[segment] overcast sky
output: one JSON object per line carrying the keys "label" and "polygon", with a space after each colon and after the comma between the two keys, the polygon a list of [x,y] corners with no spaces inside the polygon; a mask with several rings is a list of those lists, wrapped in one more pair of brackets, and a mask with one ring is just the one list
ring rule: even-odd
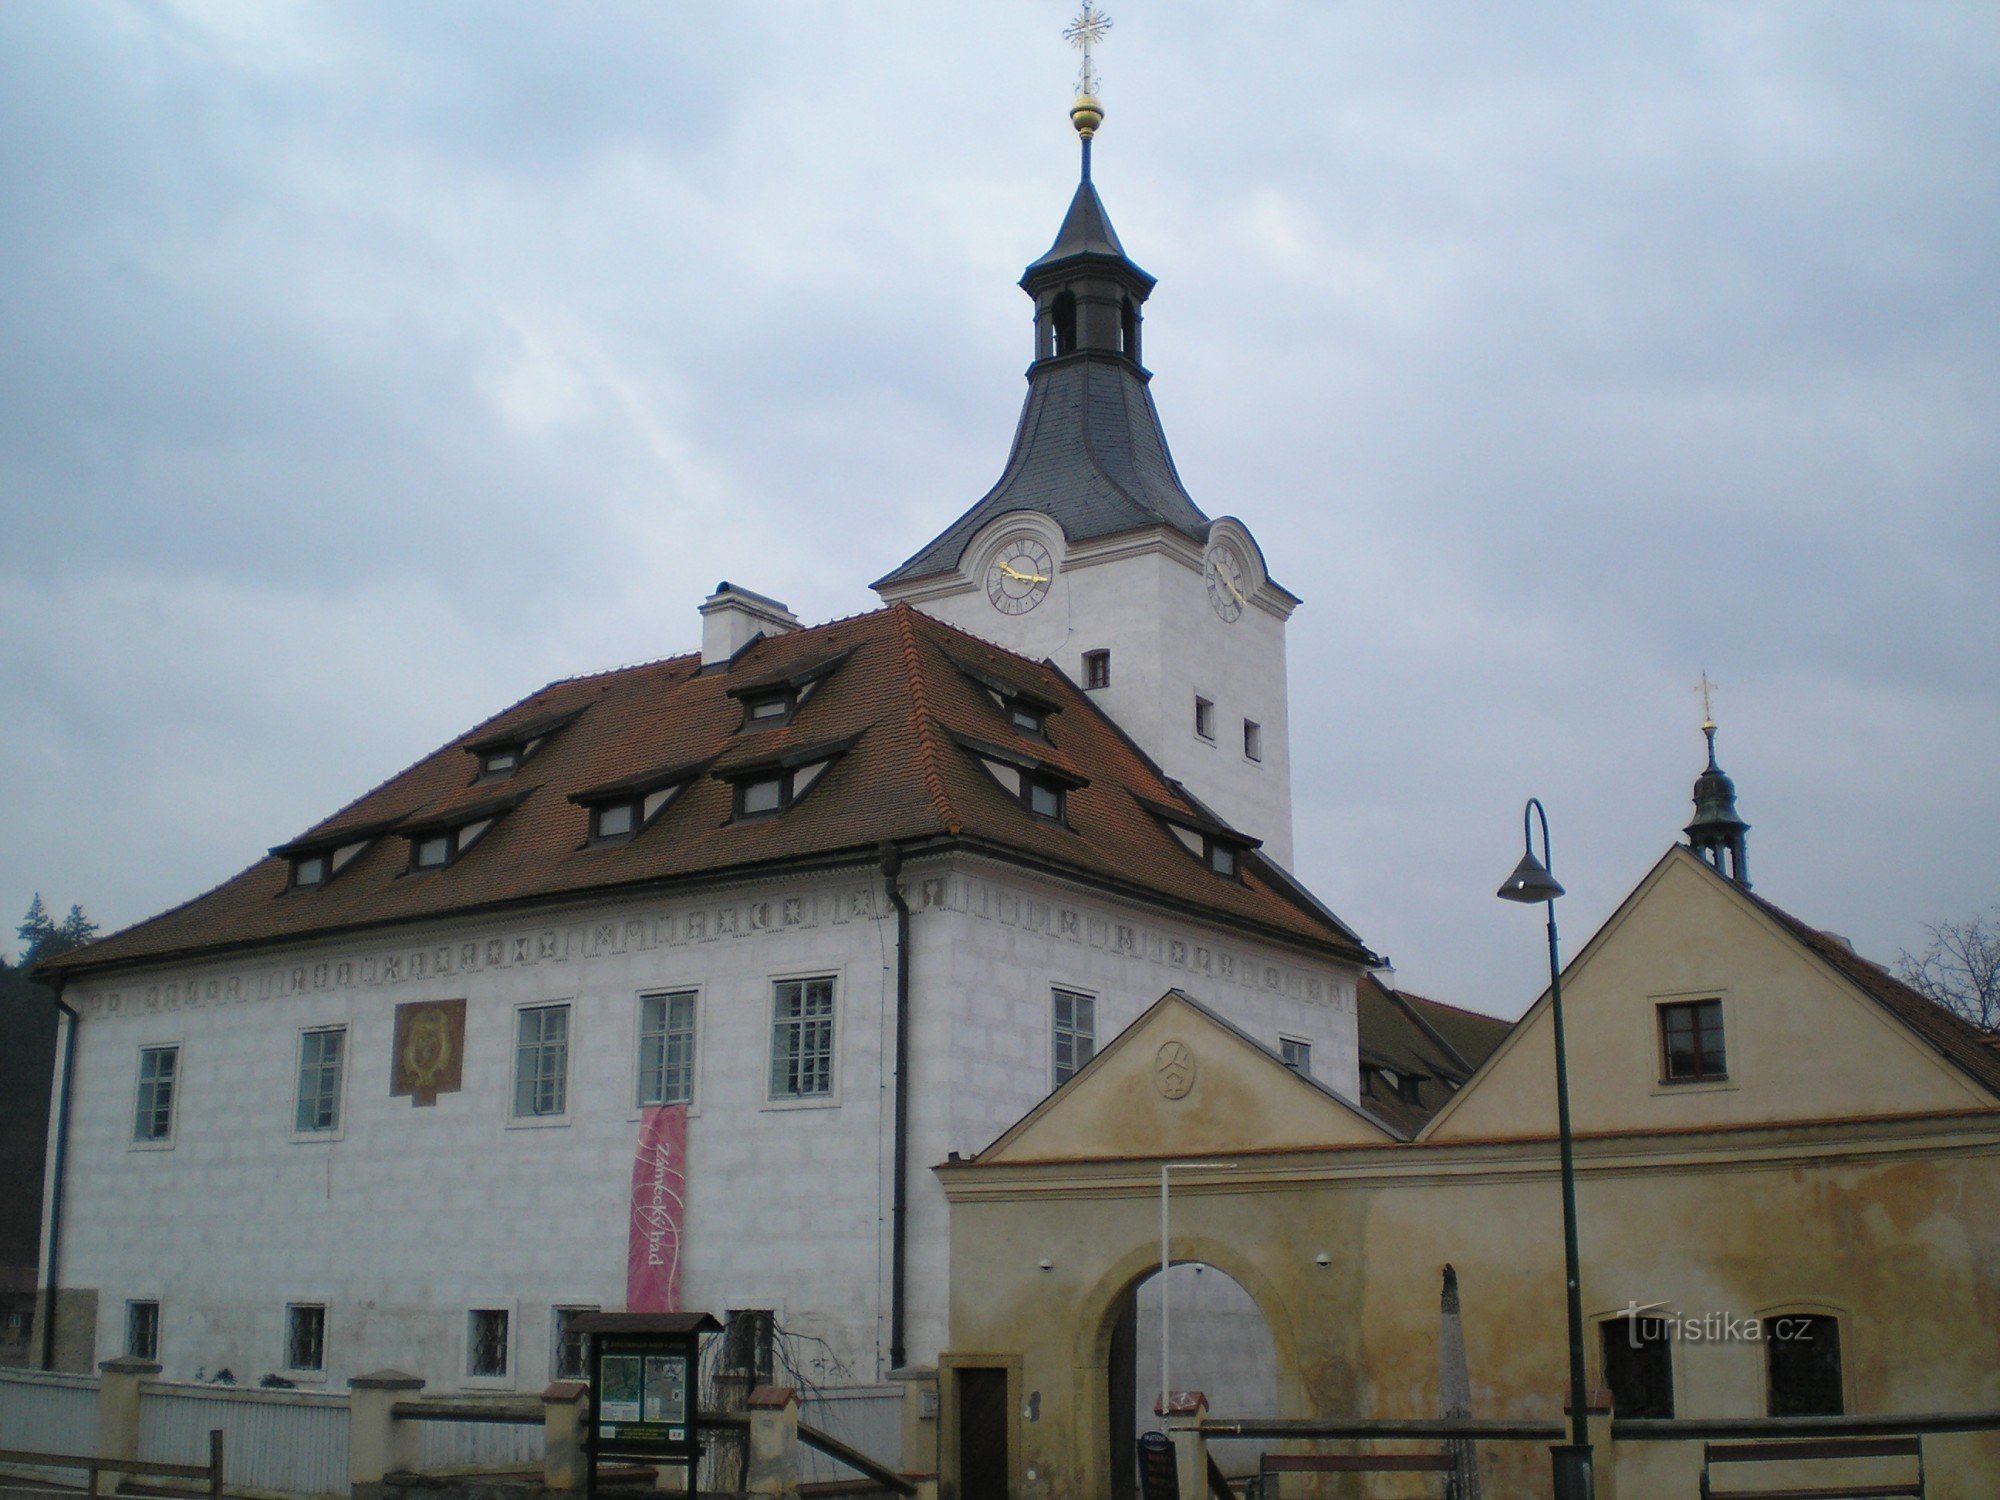
{"label": "overcast sky", "polygon": [[[196,895],[389,774],[550,679],[693,649],[699,600],[723,577],[785,599],[809,622],[871,608],[867,586],[971,504],[1000,472],[1031,354],[1029,304],[1012,282],[1052,238],[1076,175],[1063,3],[423,4],[8,0],[0,16],[0,901],[10,925],[36,889],[115,928]],[[1147,309],[1154,389],[1184,480],[1208,513],[1241,516],[1303,605],[1289,626],[1299,873],[1419,990],[1513,1015],[1541,984],[1540,924],[1491,894],[1517,857],[1522,799],[1547,801],[1573,950],[1679,835],[1702,758],[1697,673],[1718,679],[1721,761],[1738,782],[1757,890],[1881,960],[2000,898],[2000,504],[2000,178],[2000,9],[1978,5],[1216,3],[1112,0],[1096,178],[1129,253],[1161,281]]]}

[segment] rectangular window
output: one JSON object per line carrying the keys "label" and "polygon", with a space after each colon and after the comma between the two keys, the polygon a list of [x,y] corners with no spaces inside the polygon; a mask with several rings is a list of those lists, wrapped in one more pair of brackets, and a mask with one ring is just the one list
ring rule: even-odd
{"label": "rectangular window", "polygon": [[827,977],[777,982],[774,987],[774,1014],[770,1095],[775,1100],[827,1097],[833,1093],[834,1026],[834,979]]}
{"label": "rectangular window", "polygon": [[177,1074],[178,1046],[142,1047],[140,1054],[140,1065],[133,1140],[137,1142],[166,1142],[172,1137],[174,1096]]}
{"label": "rectangular window", "polygon": [[783,805],[785,779],[781,774],[744,781],[739,784],[739,816],[778,811]]}
{"label": "rectangular window", "polygon": [[569,1007],[566,1003],[522,1008],[518,1013],[518,1022],[513,1115],[517,1118],[556,1117],[566,1113],[566,1077]]}
{"label": "rectangular window", "polygon": [[635,802],[626,801],[603,805],[594,810],[592,837],[599,839],[608,839],[630,834],[637,825],[637,806]]}
{"label": "rectangular window", "polygon": [[468,1312],[467,1353],[467,1375],[476,1378],[498,1379],[507,1377],[509,1356],[509,1312],[505,1309],[475,1309]]}
{"label": "rectangular window", "polygon": [[1772,1417],[1844,1415],[1844,1399],[1838,1318],[1825,1315],[1791,1314],[1762,1320],[1767,1355],[1768,1413]]}
{"label": "rectangular window", "polygon": [[641,996],[638,1105],[691,1104],[694,1059],[696,992],[686,991]]}
{"label": "rectangular window", "polygon": [[552,1309],[551,1329],[552,1339],[551,1379],[559,1381],[585,1381],[589,1380],[588,1357],[589,1340],[587,1334],[577,1331],[572,1325],[577,1316],[600,1310],[594,1305],[558,1306]]}
{"label": "rectangular window", "polygon": [[449,862],[452,851],[452,838],[448,833],[420,838],[414,842],[412,850],[412,863],[415,868],[441,868]]}
{"label": "rectangular window", "polygon": [[1663,1061],[1663,1082],[1704,1081],[1727,1077],[1721,1001],[1709,1000],[1659,1005],[1658,1009]]}
{"label": "rectangular window", "polygon": [[1261,745],[1261,725],[1255,721],[1245,719],[1243,723],[1243,753],[1248,760],[1260,762],[1262,758]]}
{"label": "rectangular window", "polygon": [[301,1134],[335,1132],[340,1126],[341,1081],[344,1055],[345,1028],[326,1028],[302,1032],[296,1097],[294,1131]]}
{"label": "rectangular window", "polygon": [[150,1300],[134,1300],[127,1303],[125,1354],[133,1358],[152,1361],[158,1360],[159,1302]]}
{"label": "rectangular window", "polygon": [[1213,741],[1215,737],[1214,716],[1214,706],[1212,702],[1198,696],[1195,700],[1194,717],[1194,726],[1196,734],[1203,739]]}
{"label": "rectangular window", "polygon": [[1311,1077],[1311,1047],[1309,1042],[1286,1037],[1280,1037],[1280,1054],[1285,1067],[1303,1076]]}
{"label": "rectangular window", "polygon": [[1083,656],[1084,676],[1084,686],[1088,689],[1101,689],[1109,686],[1111,679],[1110,672],[1111,654],[1108,649],[1086,651]]}
{"label": "rectangular window", "polygon": [[1614,1414],[1621,1418],[1672,1418],[1674,1414],[1670,1328],[1665,1318],[1622,1317],[1607,1320],[1600,1324],[1605,1382],[1612,1394]]}
{"label": "rectangular window", "polygon": [[1054,820],[1062,818],[1064,803],[1062,788],[1043,779],[1031,777],[1026,780],[1025,793],[1029,810],[1038,816]]}
{"label": "rectangular window", "polygon": [[1093,1058],[1095,1041],[1094,998],[1056,988],[1053,992],[1053,1074],[1055,1086],[1061,1086]]}
{"label": "rectangular window", "polygon": [[323,1372],[324,1366],[325,1307],[317,1304],[288,1304],[286,1310],[286,1330],[285,1363],[287,1369],[302,1372]]}

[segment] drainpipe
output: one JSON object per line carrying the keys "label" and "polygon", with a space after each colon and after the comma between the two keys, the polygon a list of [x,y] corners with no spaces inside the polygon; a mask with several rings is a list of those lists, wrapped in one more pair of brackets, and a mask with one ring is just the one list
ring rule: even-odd
{"label": "drainpipe", "polygon": [[54,1370],[54,1350],[58,1305],[61,1228],[70,1108],[78,1012],[61,999],[61,980],[55,985],[55,1004],[62,1018],[63,1062],[57,1102],[54,1160],[48,1207],[49,1234],[44,1283],[44,1321],[40,1367],[45,1371]]}
{"label": "drainpipe", "polygon": [[898,845],[884,843],[879,854],[886,896],[897,913],[892,1220],[890,1360],[892,1370],[906,1365],[905,1331],[907,1263],[910,951],[909,936],[910,910],[897,882],[903,855]]}

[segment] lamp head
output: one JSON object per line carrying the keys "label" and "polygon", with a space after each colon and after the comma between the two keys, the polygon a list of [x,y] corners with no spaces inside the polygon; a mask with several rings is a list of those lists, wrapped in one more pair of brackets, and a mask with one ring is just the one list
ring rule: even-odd
{"label": "lamp head", "polygon": [[1532,904],[1550,901],[1565,894],[1564,889],[1532,851],[1526,851],[1516,868],[1496,893],[1500,898],[1527,904]]}

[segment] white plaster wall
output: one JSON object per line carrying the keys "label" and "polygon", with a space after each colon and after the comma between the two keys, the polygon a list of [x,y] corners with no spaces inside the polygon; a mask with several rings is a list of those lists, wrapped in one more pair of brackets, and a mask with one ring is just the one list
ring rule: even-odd
{"label": "white plaster wall", "polygon": [[[286,1302],[327,1305],[326,1384],[385,1366],[411,1370],[441,1389],[464,1386],[466,1310],[510,1308],[514,1346],[509,1387],[534,1391],[550,1378],[550,1309],[563,1304],[623,1306],[640,993],[689,987],[700,990],[683,1272],[686,1306],[776,1308],[812,1380],[830,1386],[872,1384],[888,1366],[894,919],[874,870],[773,882],[680,899],[582,907],[89,982],[69,994],[81,1012],[61,1281],[99,1290],[98,1359],[121,1353],[126,1300],[161,1302],[161,1360],[170,1379],[228,1367],[244,1382],[281,1369]],[[1357,1090],[1352,973],[1279,948],[982,860],[912,860],[904,877],[914,914],[908,1360],[929,1363],[946,1338],[947,1208],[929,1168],[951,1151],[976,1152],[1049,1092],[1052,985],[1094,994],[1100,1048],[1171,986],[1187,990],[1274,1047],[1280,1033],[1312,1041],[1317,1075],[1352,1097]],[[774,978],[837,975],[837,1096],[828,1104],[773,1106],[766,1097]],[[425,1108],[389,1095],[395,1006],[409,1000],[467,1000],[463,1088]],[[561,1124],[510,1121],[516,1006],[570,1003],[569,1109]],[[340,1136],[296,1139],[291,1131],[300,1029],[328,1024],[349,1028]],[[131,1144],[138,1049],[166,1042],[181,1047],[174,1136],[167,1150]]]}
{"label": "white plaster wall", "polygon": [[[1049,518],[1022,513],[997,520],[969,545],[958,587],[907,594],[925,612],[1034,660],[1050,659],[1081,685],[1085,651],[1111,649],[1111,684],[1091,696],[1171,776],[1182,781],[1225,821],[1263,842],[1266,854],[1288,869],[1293,864],[1285,627],[1281,606],[1254,603],[1233,622],[1222,621],[1210,606],[1199,553],[1157,536],[1114,539],[1070,549]],[[992,608],[980,580],[992,542],[1033,529],[1058,562],[1048,596],[1028,614],[1007,616]],[[1215,703],[1216,737],[1205,741],[1193,731],[1196,695]],[[1243,754],[1243,723],[1248,718],[1262,727],[1262,759],[1253,762]]]}

